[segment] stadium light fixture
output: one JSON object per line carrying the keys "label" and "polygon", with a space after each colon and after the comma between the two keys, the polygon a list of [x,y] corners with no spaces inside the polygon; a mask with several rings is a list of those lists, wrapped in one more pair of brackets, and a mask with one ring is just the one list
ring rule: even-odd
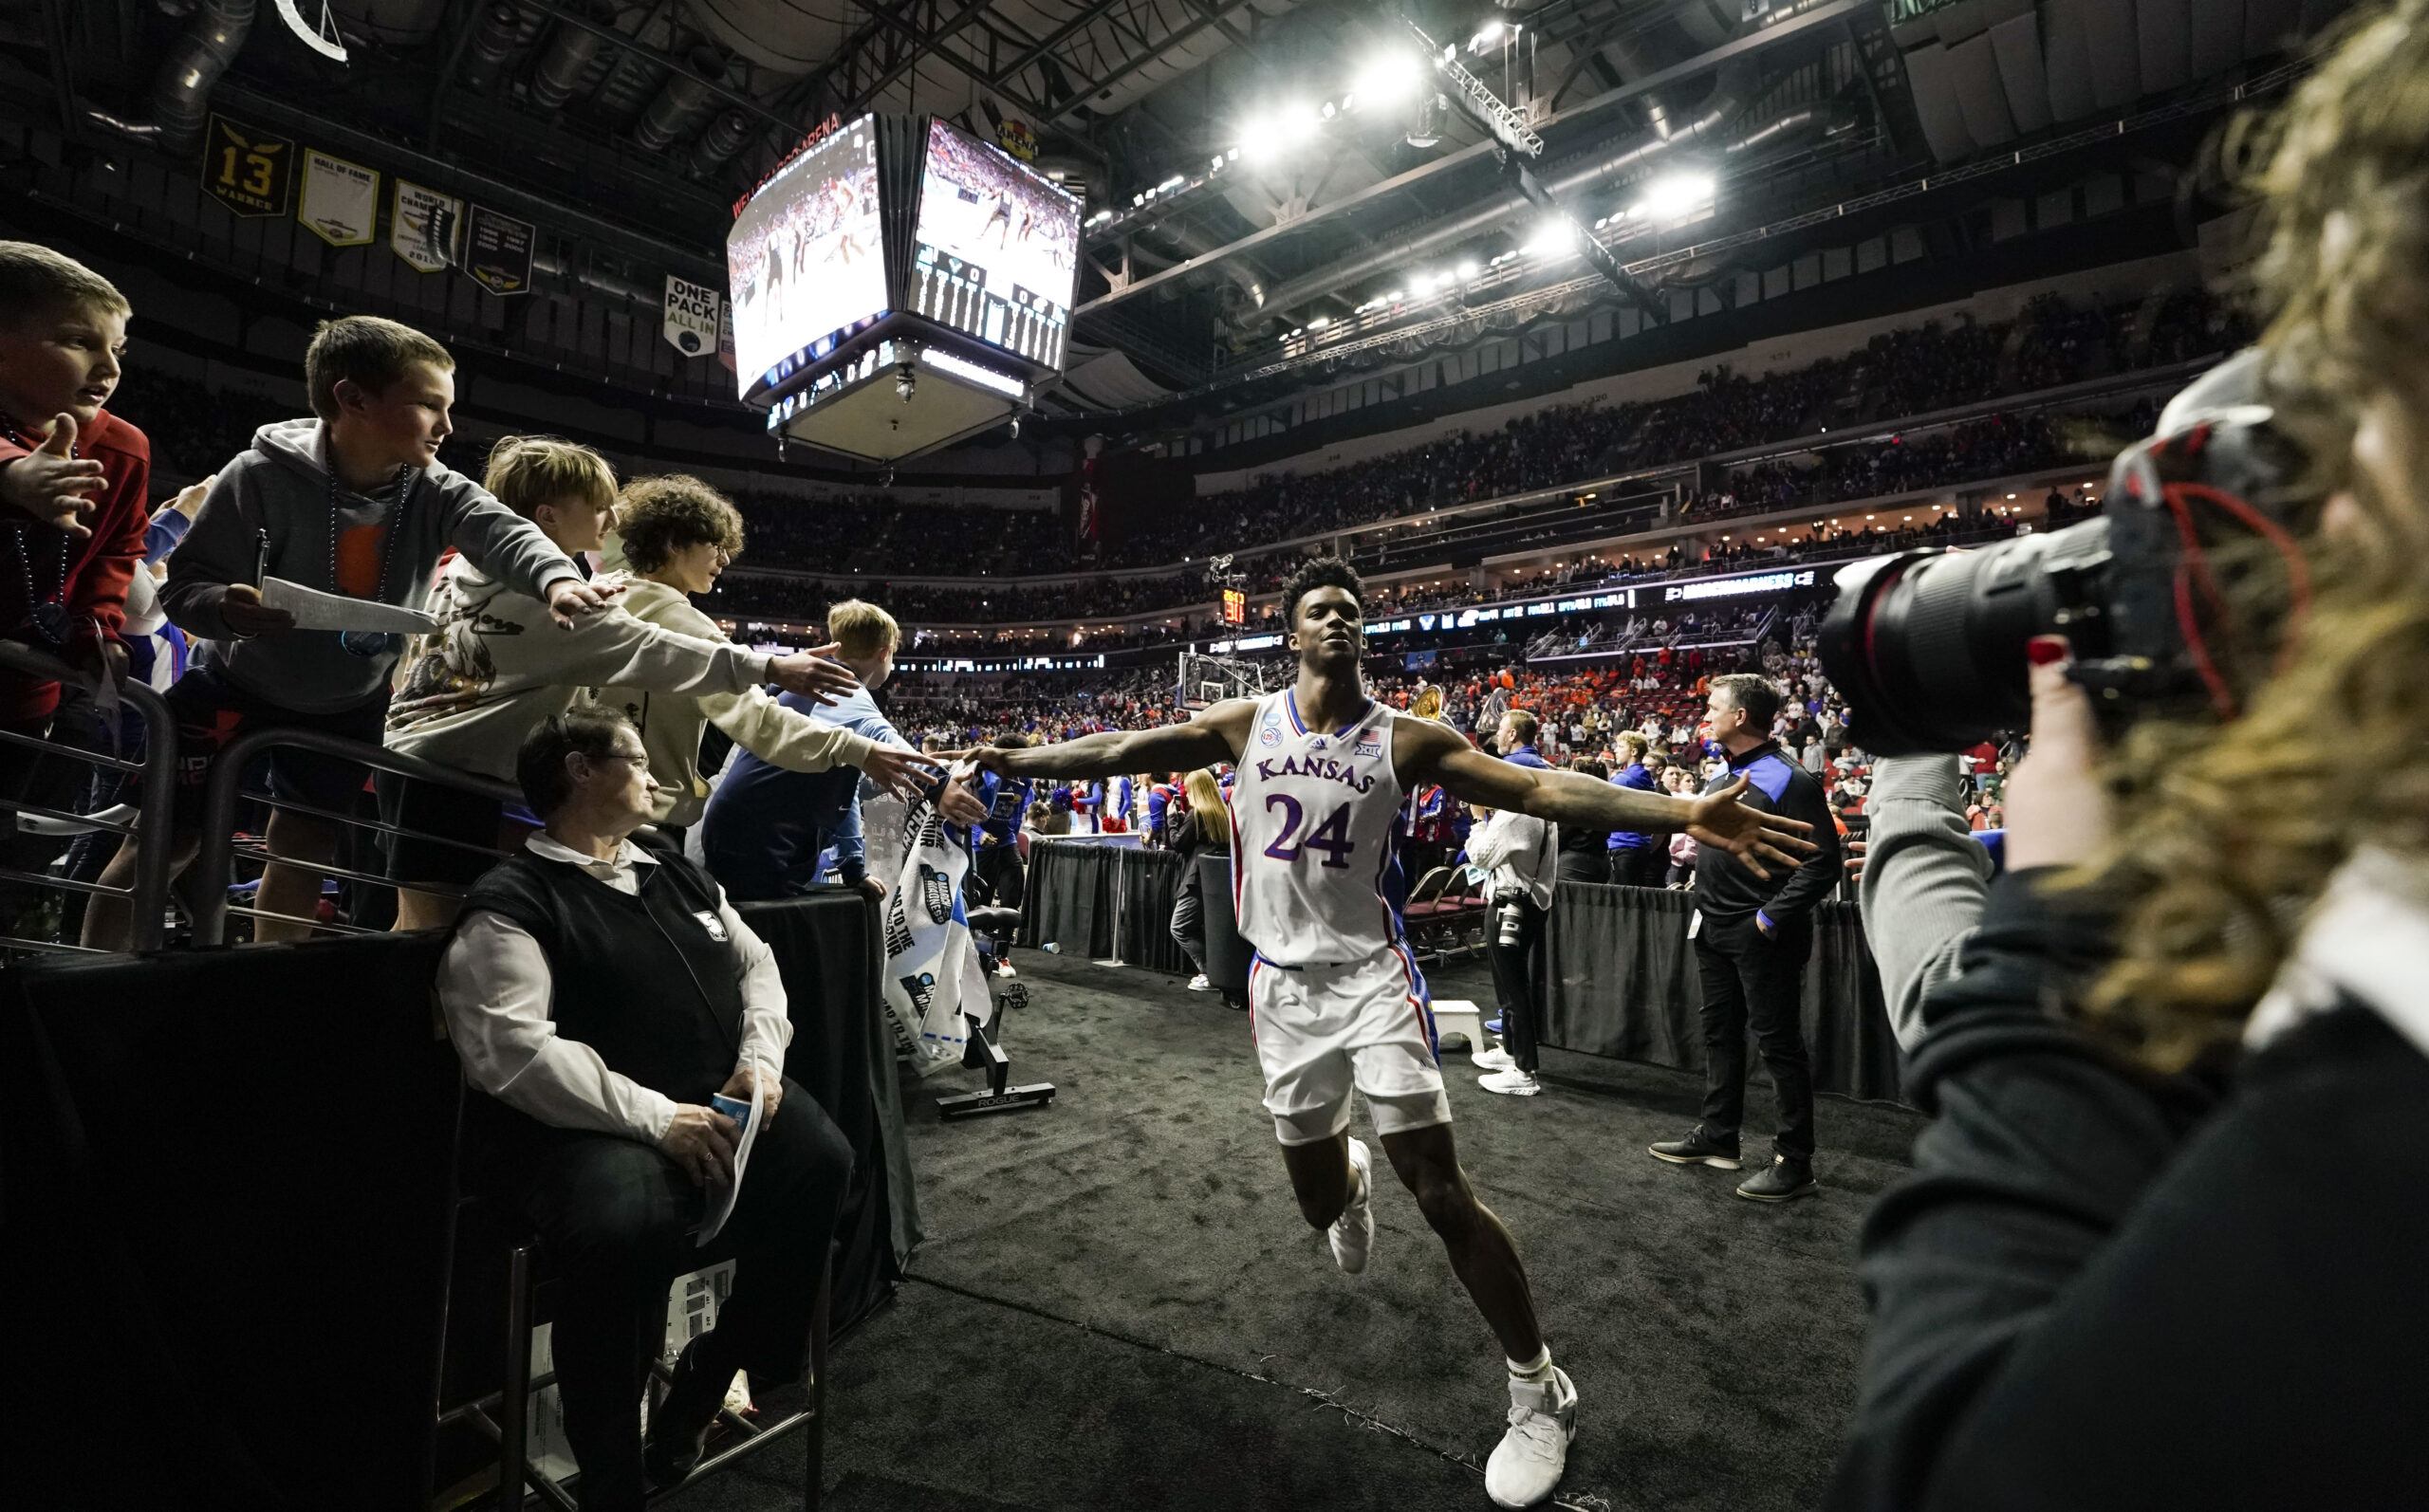
{"label": "stadium light fixture", "polygon": [[1648,186],[1644,196],[1630,212],[1658,220],[1676,220],[1708,208],[1716,196],[1716,180],[1710,174],[1679,173],[1655,179]]}
{"label": "stadium light fixture", "polygon": [[1547,257],[1564,254],[1574,254],[1578,249],[1579,231],[1574,223],[1562,216],[1548,216],[1536,224],[1522,249],[1529,256]]}
{"label": "stadium light fixture", "polygon": [[1426,71],[1423,62],[1406,49],[1395,47],[1379,53],[1367,59],[1355,74],[1351,91],[1352,97],[1388,105],[1414,96],[1424,82]]}
{"label": "stadium light fixture", "polygon": [[1472,280],[1478,276],[1479,270],[1477,263],[1472,260],[1459,263],[1456,272],[1462,281]]}
{"label": "stadium light fixture", "polygon": [[1471,39],[1469,46],[1470,51],[1479,51],[1499,43],[1504,33],[1504,24],[1497,19],[1487,21]]}

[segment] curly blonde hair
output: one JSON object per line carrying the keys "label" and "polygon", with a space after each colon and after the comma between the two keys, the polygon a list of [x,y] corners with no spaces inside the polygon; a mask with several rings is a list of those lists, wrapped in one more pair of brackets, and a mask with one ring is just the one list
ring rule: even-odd
{"label": "curly blonde hair", "polygon": [[744,544],[743,521],[737,509],[726,497],[695,476],[677,474],[637,479],[625,486],[618,499],[618,531],[627,562],[636,572],[650,573],[663,567],[677,550],[695,544],[716,544],[732,558],[740,556]]}
{"label": "curly blonde hair", "polygon": [[[2308,910],[2339,866],[2364,843],[2429,856],[2429,436],[2416,417],[2429,413],[2429,0],[2396,0],[2348,19],[2336,48],[2273,120],[2240,122],[2229,144],[2249,165],[2270,236],[2253,279],[2267,311],[2268,388],[2281,424],[2308,448],[2322,490],[2346,490],[2364,526],[2308,544],[2321,592],[2281,673],[2261,688],[2242,720],[2213,729],[2154,723],[2123,741],[2110,768],[2123,820],[2111,854],[2069,880],[2103,880],[2131,898],[2120,956],[2090,994],[2086,1011],[2150,1064],[2175,1070],[2233,1041],[2286,959]],[[2356,467],[2356,439],[2373,466]]]}

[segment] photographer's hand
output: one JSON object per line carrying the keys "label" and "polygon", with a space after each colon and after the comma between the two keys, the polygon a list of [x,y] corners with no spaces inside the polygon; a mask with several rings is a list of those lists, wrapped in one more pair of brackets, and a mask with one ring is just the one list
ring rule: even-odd
{"label": "photographer's hand", "polygon": [[2097,771],[2103,751],[2088,695],[2066,676],[2072,654],[2063,636],[2037,636],[2030,643],[2032,722],[2030,750],[2007,785],[2005,857],[2010,870],[2075,865],[2092,859],[2111,831],[2110,797]]}

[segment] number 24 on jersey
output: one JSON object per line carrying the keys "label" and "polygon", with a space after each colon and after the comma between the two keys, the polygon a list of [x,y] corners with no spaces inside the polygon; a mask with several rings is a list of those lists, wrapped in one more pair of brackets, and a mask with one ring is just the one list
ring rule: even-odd
{"label": "number 24 on jersey", "polygon": [[1296,862],[1308,851],[1325,853],[1322,864],[1328,868],[1346,868],[1355,846],[1348,837],[1350,806],[1346,802],[1301,837],[1307,812],[1295,796],[1271,792],[1264,799],[1269,812],[1279,806],[1284,810],[1279,834],[1264,848],[1264,856],[1286,862]]}

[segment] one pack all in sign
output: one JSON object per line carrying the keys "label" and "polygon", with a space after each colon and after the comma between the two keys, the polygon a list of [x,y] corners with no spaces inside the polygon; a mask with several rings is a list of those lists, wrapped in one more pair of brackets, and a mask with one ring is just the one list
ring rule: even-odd
{"label": "one pack all in sign", "polygon": [[670,273],[666,276],[662,333],[667,341],[689,358],[714,355],[718,349],[721,293],[713,287],[692,283]]}

